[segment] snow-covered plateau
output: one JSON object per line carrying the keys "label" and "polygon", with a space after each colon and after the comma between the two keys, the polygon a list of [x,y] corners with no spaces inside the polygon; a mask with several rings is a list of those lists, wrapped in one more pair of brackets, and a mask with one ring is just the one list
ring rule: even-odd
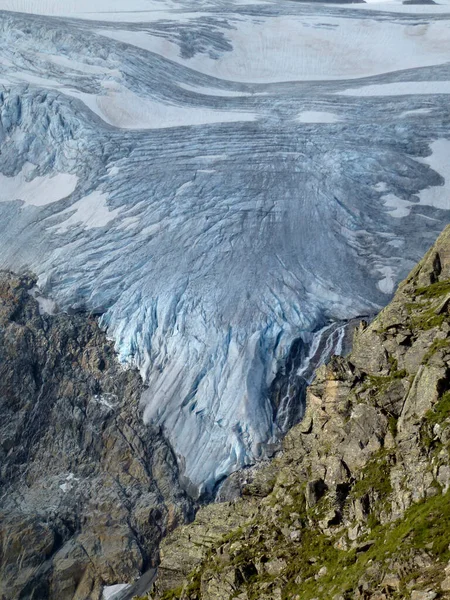
{"label": "snow-covered plateau", "polygon": [[[341,350],[345,319],[374,312],[387,303],[397,282],[422,255],[450,218],[450,5],[304,3],[281,0],[0,0],[0,259],[2,268],[33,270],[39,276],[37,298],[51,297],[61,310],[87,310],[99,314],[125,365],[137,365],[146,381],[144,418],[161,424],[174,447],[187,480],[200,491],[209,490],[226,474],[267,454],[286,429],[302,415],[301,389],[316,364],[333,350]],[[42,312],[56,307],[41,300]]]}

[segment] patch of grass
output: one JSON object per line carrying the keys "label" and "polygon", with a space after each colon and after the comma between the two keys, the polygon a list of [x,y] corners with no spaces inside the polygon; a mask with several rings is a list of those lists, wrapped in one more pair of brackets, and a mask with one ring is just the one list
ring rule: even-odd
{"label": "patch of grass", "polygon": [[[163,594],[161,598],[163,600],[176,600],[181,597],[181,596],[183,589],[182,587],[178,587],[178,588],[168,591],[164,593]],[[145,596],[144,598],[137,600],[145,600]]]}
{"label": "patch of grass", "polygon": [[378,401],[387,391],[392,383],[396,381],[407,377],[407,372],[404,370],[396,370],[385,376],[379,375],[367,374],[358,390],[358,395],[366,392],[369,394],[368,401],[376,405]]}
{"label": "patch of grass", "polygon": [[439,282],[426,287],[418,288],[416,292],[416,301],[404,304],[410,316],[412,326],[418,329],[424,330],[428,330],[435,327],[439,327],[448,319],[448,315],[444,314],[437,315],[435,311],[437,307],[439,299],[443,296],[450,293],[450,281]]}
{"label": "patch of grass", "polygon": [[425,331],[434,328],[438,328],[442,326],[447,317],[444,314],[436,315],[434,307],[425,311],[414,314],[411,319],[411,322],[414,328],[419,329]]}
{"label": "patch of grass", "polygon": [[420,434],[420,441],[422,446],[428,450],[432,449],[435,445],[435,437],[432,431],[432,428],[425,425],[421,427]]}
{"label": "patch of grass", "polygon": [[233,530],[227,534],[224,535],[219,542],[219,546],[220,545],[224,543],[236,541],[242,538],[243,537],[244,529],[243,527],[237,527],[239,528]]}
{"label": "patch of grass", "polygon": [[306,510],[305,485],[306,484],[302,483],[290,487],[284,491],[285,495],[290,496],[291,502],[280,502],[275,493],[271,493],[269,504],[271,507],[280,506],[280,512],[278,515],[278,520],[280,525],[289,524],[292,520],[292,514],[297,514],[304,515]]}
{"label": "patch of grass", "polygon": [[380,499],[386,499],[392,492],[392,488],[390,480],[390,453],[383,449],[374,454],[362,471],[362,477],[354,485],[351,493],[353,497],[360,498],[369,492],[376,492]]}
{"label": "patch of grass", "polygon": [[450,348],[450,339],[435,339],[428,350],[423,359],[422,364],[426,365],[437,351],[441,349]]}
{"label": "patch of grass", "polygon": [[445,392],[434,406],[434,407],[427,412],[424,418],[425,423],[432,428],[437,424],[441,424],[448,419],[450,419],[450,390]]}
{"label": "patch of grass", "polygon": [[377,516],[374,511],[371,511],[368,517],[367,521],[367,525],[370,530],[374,529],[381,524]]}
{"label": "patch of grass", "polygon": [[175,589],[164,592],[162,596],[161,595],[161,600],[179,600],[181,597],[186,598],[195,598],[200,597],[201,572],[196,570],[187,576],[189,583],[186,587],[182,586]]}
{"label": "patch of grass", "polygon": [[394,438],[396,437],[397,433],[398,422],[398,418],[392,415],[391,414],[388,418],[388,427],[390,432]]}
{"label": "patch of grass", "polygon": [[252,483],[246,484],[242,491],[242,496],[252,496],[258,498],[263,498],[268,496],[273,490],[275,486],[276,482],[276,476],[270,478],[265,482]]}
{"label": "patch of grass", "polygon": [[450,556],[448,532],[450,531],[450,491],[445,494],[438,494],[410,507],[404,516],[386,536],[386,549],[394,552],[402,547],[411,547],[415,549],[426,549],[437,558],[447,562]]}
{"label": "patch of grass", "polygon": [[[291,556],[286,571],[282,574],[288,581],[283,590],[283,599],[291,598],[293,594],[299,594],[302,600],[308,600],[314,597],[331,598],[332,594],[326,593],[325,589],[330,592],[331,588],[350,587],[356,587],[358,575],[347,570],[356,562],[356,551],[354,550],[344,552],[335,548],[331,540],[316,530],[305,530],[301,543],[298,548],[296,553]],[[318,580],[314,579],[318,571],[324,565],[327,569],[327,574]],[[294,582],[298,575],[304,580],[299,584]],[[322,591],[318,594],[318,587],[323,587]],[[316,557],[316,562],[310,561],[312,557]]]}
{"label": "patch of grass", "polygon": [[382,390],[386,388],[392,382],[397,379],[401,379],[407,376],[407,372],[404,370],[392,370],[389,374],[385,376],[379,375],[368,375],[367,377],[369,386]]}
{"label": "patch of grass", "polygon": [[388,353],[387,359],[390,366],[391,371],[393,372],[397,372],[398,370],[398,361],[393,355],[389,354]]}
{"label": "patch of grass", "polygon": [[435,425],[439,424],[440,425],[450,418],[450,390],[444,393],[438,401],[425,415],[422,421],[420,429],[420,439],[423,446],[429,450],[433,450],[433,452],[437,452],[442,449],[442,444],[436,437],[433,430]]}
{"label": "patch of grass", "polygon": [[425,287],[421,287],[416,290],[417,295],[429,299],[437,298],[446,294],[450,294],[450,280],[445,280],[447,281],[438,282]]}

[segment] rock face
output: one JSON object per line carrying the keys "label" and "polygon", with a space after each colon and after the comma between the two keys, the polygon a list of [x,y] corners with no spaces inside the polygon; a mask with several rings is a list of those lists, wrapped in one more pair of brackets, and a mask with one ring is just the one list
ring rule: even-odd
{"label": "rock face", "polygon": [[103,584],[130,583],[154,563],[160,538],[166,533],[193,515],[193,505],[178,483],[176,461],[171,449],[158,429],[143,425],[139,402],[143,386],[138,372],[121,369],[111,345],[93,317],[42,314],[43,301],[39,304],[29,293],[35,282],[31,276],[18,277],[5,272],[0,275],[0,460],[1,467],[0,534],[0,596],[3,600],[18,599],[100,599]]}
{"label": "rock face", "polygon": [[152,598],[192,600],[282,600],[327,600],[407,598],[450,598],[450,457],[450,228],[446,228],[435,245],[401,285],[391,303],[369,326],[364,322],[355,332],[354,349],[348,358],[335,357],[318,371],[314,383],[308,388],[306,417],[285,438],[283,452],[267,465],[253,471],[247,478],[243,498],[202,508],[193,523],[176,529],[161,545],[161,565]]}

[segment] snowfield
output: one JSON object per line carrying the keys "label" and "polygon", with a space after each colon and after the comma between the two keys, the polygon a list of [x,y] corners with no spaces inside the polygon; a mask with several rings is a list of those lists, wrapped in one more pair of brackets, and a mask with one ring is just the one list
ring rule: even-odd
{"label": "snowfield", "polygon": [[125,365],[136,365],[149,385],[142,400],[145,420],[162,424],[177,453],[180,466],[192,490],[209,491],[227,474],[272,452],[284,432],[303,415],[303,390],[315,367],[333,351],[344,351],[345,319],[372,313],[388,302],[397,282],[421,256],[450,218],[450,4],[406,6],[398,3],[342,5],[271,0],[204,0],[194,5],[186,0],[0,0],[0,257],[2,268],[34,270],[39,276],[39,288],[33,291],[44,314],[58,309],[87,310],[99,314]]}
{"label": "snowfield", "polygon": [[204,74],[230,81],[265,83],[287,81],[345,79],[362,77],[411,68],[447,63],[450,55],[450,22],[438,21],[426,25],[392,22],[365,18],[343,19],[328,17],[319,22],[315,16],[294,17],[290,16],[263,18],[230,19],[230,27],[226,36],[234,51],[214,57],[197,54],[191,58],[182,58],[178,44],[150,32],[103,28],[97,32],[124,43],[132,44],[170,59]]}

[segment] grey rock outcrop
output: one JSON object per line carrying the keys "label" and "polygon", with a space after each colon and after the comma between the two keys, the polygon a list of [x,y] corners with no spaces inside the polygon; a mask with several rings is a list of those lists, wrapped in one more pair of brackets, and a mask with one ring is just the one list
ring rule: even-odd
{"label": "grey rock outcrop", "polygon": [[118,362],[112,346],[93,318],[86,315],[44,314],[30,292],[35,283],[32,276],[19,277],[4,271],[0,276],[0,465],[1,489],[0,512],[0,595],[2,599],[96,600],[101,597],[103,585],[132,582],[155,563],[160,539],[169,531],[193,516],[193,503],[180,487],[175,456],[159,429],[143,424],[139,403],[143,385],[137,372],[123,369]]}

